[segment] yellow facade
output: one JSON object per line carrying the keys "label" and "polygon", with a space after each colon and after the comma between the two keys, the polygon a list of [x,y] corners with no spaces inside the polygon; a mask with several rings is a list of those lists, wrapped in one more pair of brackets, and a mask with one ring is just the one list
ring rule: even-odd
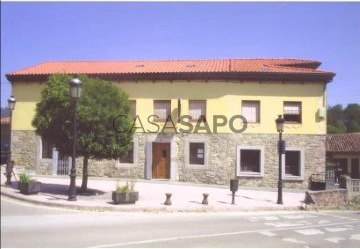
{"label": "yellow facade", "polygon": [[[188,100],[206,100],[206,116],[210,128],[213,133],[213,115],[225,115],[229,121],[232,116],[242,114],[242,100],[260,101],[260,122],[249,124],[244,133],[271,134],[276,133],[275,120],[277,116],[283,114],[283,101],[294,101],[301,102],[302,124],[286,124],[284,133],[291,134],[326,134],[326,118],[319,118],[318,110],[325,107],[325,88],[323,83],[291,83],[283,82],[279,83],[267,82],[244,82],[204,81],[175,81],[171,82],[157,81],[139,82],[122,82],[117,84],[129,94],[129,98],[136,101],[136,113],[141,120],[145,131],[153,131],[157,128],[147,121],[148,117],[154,114],[154,100],[171,100],[171,109],[172,119],[176,123],[177,117],[178,99],[181,98],[181,115],[189,114]],[[15,110],[13,114],[13,130],[34,130],[31,123],[35,113],[36,102],[40,101],[41,91],[46,84],[26,83],[17,83],[13,84],[13,93],[17,101]],[[218,133],[232,133],[228,124],[223,127],[218,127]],[[243,126],[238,118],[234,124],[235,129],[239,129]],[[188,127],[176,124],[177,131],[181,128],[186,129]],[[164,122],[159,122],[161,131]],[[164,131],[175,132],[172,128]],[[138,128],[138,132],[143,131]],[[192,123],[195,127],[196,123]]]}

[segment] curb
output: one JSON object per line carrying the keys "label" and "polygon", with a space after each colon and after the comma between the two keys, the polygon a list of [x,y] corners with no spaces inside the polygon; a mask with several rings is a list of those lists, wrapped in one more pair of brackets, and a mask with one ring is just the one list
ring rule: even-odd
{"label": "curb", "polygon": [[63,208],[73,210],[83,211],[98,212],[137,212],[160,213],[210,213],[233,212],[251,212],[274,211],[300,211],[299,207],[281,207],[277,208],[271,207],[244,208],[234,209],[225,209],[215,210],[213,206],[203,206],[197,209],[180,209],[169,207],[145,207],[121,206],[117,205],[113,207],[99,206],[95,206],[87,205],[89,206],[77,205],[69,205],[58,203],[52,203],[24,198],[12,194],[6,193],[2,191],[0,195],[13,199],[25,202],[43,206]]}

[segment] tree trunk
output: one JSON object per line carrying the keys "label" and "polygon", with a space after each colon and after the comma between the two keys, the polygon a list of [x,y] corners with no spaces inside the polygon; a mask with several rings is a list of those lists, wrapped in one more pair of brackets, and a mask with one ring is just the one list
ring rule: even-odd
{"label": "tree trunk", "polygon": [[88,161],[89,157],[88,156],[84,156],[83,163],[83,167],[82,180],[82,184],[80,190],[80,192],[85,192],[87,191],[88,175]]}

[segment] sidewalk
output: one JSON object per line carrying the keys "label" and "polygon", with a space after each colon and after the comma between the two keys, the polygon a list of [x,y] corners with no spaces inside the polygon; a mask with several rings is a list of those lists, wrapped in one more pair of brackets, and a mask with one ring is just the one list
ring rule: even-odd
{"label": "sidewalk", "polygon": [[[89,177],[88,186],[89,193],[86,195],[77,194],[77,201],[72,202],[67,200],[70,181],[69,176],[34,176],[38,181],[42,183],[41,192],[35,195],[22,195],[17,188],[17,182],[12,176],[12,185],[9,187],[5,186],[6,178],[3,173],[4,171],[2,166],[1,173],[1,195],[24,201],[42,205],[93,211],[126,211],[165,212],[213,212],[236,211],[259,211],[282,210],[298,210],[300,205],[300,201],[304,199],[305,191],[283,192],[283,205],[276,204],[277,198],[277,190],[252,190],[239,188],[235,196],[235,205],[231,205],[232,199],[232,195],[229,189],[224,186],[184,183],[153,180],[138,180],[135,187],[139,194],[139,199],[135,204],[121,205],[113,205],[111,197],[111,193],[115,188],[117,180],[109,178],[95,178]],[[166,197],[164,193],[172,193],[171,201],[173,205],[169,206],[164,205]],[[208,205],[201,204],[203,197],[203,193],[209,193]],[[81,177],[78,176],[76,180],[77,186],[81,186]]]}

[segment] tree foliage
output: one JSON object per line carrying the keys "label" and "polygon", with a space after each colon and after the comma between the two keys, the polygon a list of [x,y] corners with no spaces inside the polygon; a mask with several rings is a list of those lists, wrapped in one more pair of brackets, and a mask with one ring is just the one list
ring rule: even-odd
{"label": "tree foliage", "polygon": [[[126,116],[130,116],[130,105],[127,94],[112,83],[98,79],[90,78],[86,76],[80,76],[79,78],[82,82],[82,88],[81,97],[78,103],[77,114],[77,156],[83,156],[83,179],[81,190],[86,192],[87,188],[88,166],[88,159],[92,158],[97,159],[116,159],[127,154],[131,148],[131,143],[133,130],[127,129],[132,125],[130,119],[121,119],[117,124],[117,130],[128,130],[126,133],[120,133],[116,132],[113,127],[113,121],[115,117],[121,114]],[[35,132],[45,140],[54,145],[63,156],[71,156],[72,148],[72,110],[73,104],[70,95],[69,82],[72,78],[68,75],[61,74],[57,74],[49,77],[48,83],[41,93],[41,100],[36,106],[36,113],[32,123],[35,128]]]}
{"label": "tree foliage", "polygon": [[333,107],[329,106],[327,112],[327,132],[330,134],[340,133],[353,132],[360,132],[360,104],[349,104],[344,110],[341,104],[333,106]]}

